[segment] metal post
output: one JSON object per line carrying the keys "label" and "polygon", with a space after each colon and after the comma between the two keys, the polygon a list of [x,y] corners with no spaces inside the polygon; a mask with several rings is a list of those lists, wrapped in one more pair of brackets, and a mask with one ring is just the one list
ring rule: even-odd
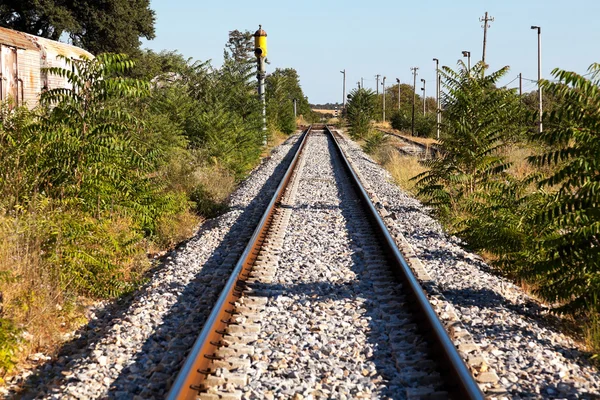
{"label": "metal post", "polygon": [[397,78],[396,79],[398,86],[398,110],[400,110],[401,89],[400,84],[400,80],[401,79]]}
{"label": "metal post", "polygon": [[435,58],[432,60],[436,62],[436,125],[436,129],[437,139],[439,139],[440,133],[441,115],[440,102],[440,84],[439,63],[439,59]]}
{"label": "metal post", "polygon": [[346,105],[346,73],[345,68],[343,71],[339,71],[343,74],[343,109],[345,109]]}
{"label": "metal post", "polygon": [[266,146],[267,142],[266,104],[265,87],[266,70],[267,44],[267,33],[262,29],[262,25],[259,25],[259,29],[255,32],[254,37],[255,41],[254,52],[257,59],[257,70],[258,90],[259,100],[262,105],[262,119],[263,125],[262,129],[263,133],[263,146]]}
{"label": "metal post", "polygon": [[471,52],[469,51],[462,51],[462,53],[463,57],[467,57],[468,59],[468,70],[470,76],[471,64],[470,60],[471,56]]}
{"label": "metal post", "polygon": [[266,104],[265,87],[266,67],[265,58],[261,57],[258,57],[258,72],[257,76],[258,80],[258,92],[260,101],[262,105],[262,119],[263,125],[262,129],[263,133],[263,145],[267,145],[267,134],[266,111]]}
{"label": "metal post", "polygon": [[297,99],[294,98],[293,101],[293,107],[294,113],[294,117],[297,118]]}
{"label": "metal post", "polygon": [[376,76],[375,74],[376,80],[376,94],[379,95],[379,77],[382,75],[377,74]]}
{"label": "metal post", "polygon": [[364,81],[362,76],[361,79],[361,88],[364,88]]}
{"label": "metal post", "polygon": [[539,132],[542,133],[543,131],[542,117],[543,115],[543,106],[541,80],[542,80],[541,71],[541,27],[537,26],[531,26],[531,29],[537,29],[538,35],[538,88],[539,110]]}
{"label": "metal post", "polygon": [[423,114],[425,117],[426,111],[426,81],[425,79],[421,79],[422,84],[423,82],[423,86],[421,89],[423,92]]}
{"label": "metal post", "polygon": [[519,73],[519,94],[520,100],[522,103],[522,73]]}
{"label": "metal post", "polygon": [[385,122],[385,102],[386,98],[385,87],[385,82],[386,78],[384,75],[382,85],[383,85],[383,89],[382,93],[383,97],[383,117],[382,121]]}
{"label": "metal post", "polygon": [[413,136],[415,136],[415,111],[416,91],[416,79],[418,67],[410,67],[413,72],[413,95],[412,110],[412,114],[411,131]]}

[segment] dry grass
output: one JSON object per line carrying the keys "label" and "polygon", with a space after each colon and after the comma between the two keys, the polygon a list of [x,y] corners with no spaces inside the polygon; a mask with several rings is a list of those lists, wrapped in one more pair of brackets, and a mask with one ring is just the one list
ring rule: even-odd
{"label": "dry grass", "polygon": [[220,202],[225,202],[228,196],[235,190],[236,186],[235,176],[230,172],[224,168],[218,165],[214,165],[209,167],[198,168],[193,175],[196,182],[204,187],[207,192],[211,194],[213,200]]}
{"label": "dry grass", "polygon": [[374,157],[391,175],[396,184],[406,191],[412,194],[416,194],[416,182],[411,180],[415,176],[427,170],[415,157],[401,155],[393,146],[383,146],[374,156]]}
{"label": "dry grass", "polygon": [[504,150],[503,154],[506,156],[508,161],[512,163],[511,167],[508,171],[508,173],[519,179],[521,179],[535,172],[535,168],[530,165],[527,161],[527,157],[528,157],[534,154],[533,150],[530,148],[519,146],[512,146]]}
{"label": "dry grass", "polygon": [[[335,110],[321,109],[312,109],[312,111],[321,114],[334,114]],[[338,111],[339,113],[339,110]]]}
{"label": "dry grass", "polygon": [[157,228],[156,237],[153,241],[158,251],[174,248],[177,244],[182,242],[193,236],[199,225],[204,219],[189,210],[185,210],[184,212],[174,215],[165,216],[160,218],[157,223]]}
{"label": "dry grass", "polygon": [[392,129],[391,125],[389,121],[375,121],[374,123],[373,121],[373,126],[378,129],[386,130],[390,131],[394,131],[394,133],[395,133],[399,132],[393,129]]}
{"label": "dry grass", "polygon": [[440,143],[436,139],[432,138],[424,137],[416,137],[411,135],[410,132],[405,132],[397,130],[392,128],[389,122],[375,122],[374,125],[375,128],[383,130],[400,135],[405,136],[410,139],[416,142],[428,145],[436,144]]}
{"label": "dry grass", "polygon": [[73,298],[66,298],[60,286],[59,278],[49,261],[44,258],[45,245],[49,238],[49,225],[45,215],[34,213],[26,213],[18,217],[0,215],[0,271],[2,275],[0,282],[0,288],[2,295],[2,317],[14,321],[26,340],[20,342],[16,356],[18,362],[22,362],[29,354],[37,352],[51,353],[62,340],[65,333],[74,330],[86,322],[82,315],[84,310],[89,303]]}

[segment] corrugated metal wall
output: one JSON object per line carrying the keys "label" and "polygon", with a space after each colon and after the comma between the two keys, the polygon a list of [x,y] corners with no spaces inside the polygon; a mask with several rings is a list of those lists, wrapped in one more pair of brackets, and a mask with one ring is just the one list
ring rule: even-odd
{"label": "corrugated metal wall", "polygon": [[26,50],[19,50],[18,54],[19,68],[19,77],[21,80],[23,100],[22,100],[29,108],[33,108],[38,104],[39,96],[42,88],[40,66],[40,54],[38,51]]}
{"label": "corrugated metal wall", "polygon": [[0,28],[0,100],[6,100],[9,96],[18,101],[19,105],[25,104],[31,109],[39,103],[39,94],[46,89],[65,88],[72,88],[67,79],[41,71],[42,68],[50,67],[71,68],[59,55],[63,55],[71,59],[78,59],[82,57],[93,58],[92,54],[80,48],[67,44],[4,28]]}

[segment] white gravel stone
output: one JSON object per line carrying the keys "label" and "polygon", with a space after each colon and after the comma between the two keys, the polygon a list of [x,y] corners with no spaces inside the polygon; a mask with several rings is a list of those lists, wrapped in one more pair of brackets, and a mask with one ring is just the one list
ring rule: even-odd
{"label": "white gravel stone", "polygon": [[448,236],[437,221],[430,216],[430,210],[393,184],[391,176],[368,156],[353,142],[346,140],[343,145],[351,159],[387,211],[397,216],[395,222],[414,249],[437,287],[460,314],[460,318],[499,376],[507,381],[506,387],[509,398],[555,398],[560,399],[598,398],[600,394],[600,372],[589,363],[585,354],[579,351],[573,339],[557,330],[556,318],[549,315],[547,307],[537,302],[508,280],[493,273],[492,269],[482,261],[481,257],[465,250],[460,239]]}

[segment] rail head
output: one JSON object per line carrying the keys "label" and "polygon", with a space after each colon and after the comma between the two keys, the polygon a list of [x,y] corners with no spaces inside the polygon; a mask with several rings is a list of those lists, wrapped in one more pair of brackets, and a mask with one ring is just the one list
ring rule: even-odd
{"label": "rail head", "polygon": [[369,217],[373,223],[374,227],[382,241],[389,260],[395,269],[395,273],[400,278],[414,300],[412,304],[420,318],[421,331],[429,340],[436,352],[440,354],[444,370],[439,370],[446,382],[446,386],[452,390],[452,397],[458,399],[483,400],[484,396],[479,386],[470,372],[429,301],[423,289],[403,256],[365,189],[336,137],[327,125],[325,129],[332,138],[343,165],[348,172],[361,201],[367,209]]}
{"label": "rail head", "polygon": [[167,400],[190,399],[196,399],[202,388],[201,384],[208,372],[208,367],[211,362],[211,358],[218,346],[218,342],[222,339],[224,327],[228,318],[228,309],[238,296],[235,294],[237,284],[243,279],[243,272],[251,268],[256,256],[255,250],[261,245],[264,238],[264,233],[268,228],[272,216],[278,203],[282,197],[289,182],[312,127],[310,125],[303,133],[300,142],[292,160],[277,188],[251,238],[235,266],[231,275],[227,281],[201,331],[166,397]]}

